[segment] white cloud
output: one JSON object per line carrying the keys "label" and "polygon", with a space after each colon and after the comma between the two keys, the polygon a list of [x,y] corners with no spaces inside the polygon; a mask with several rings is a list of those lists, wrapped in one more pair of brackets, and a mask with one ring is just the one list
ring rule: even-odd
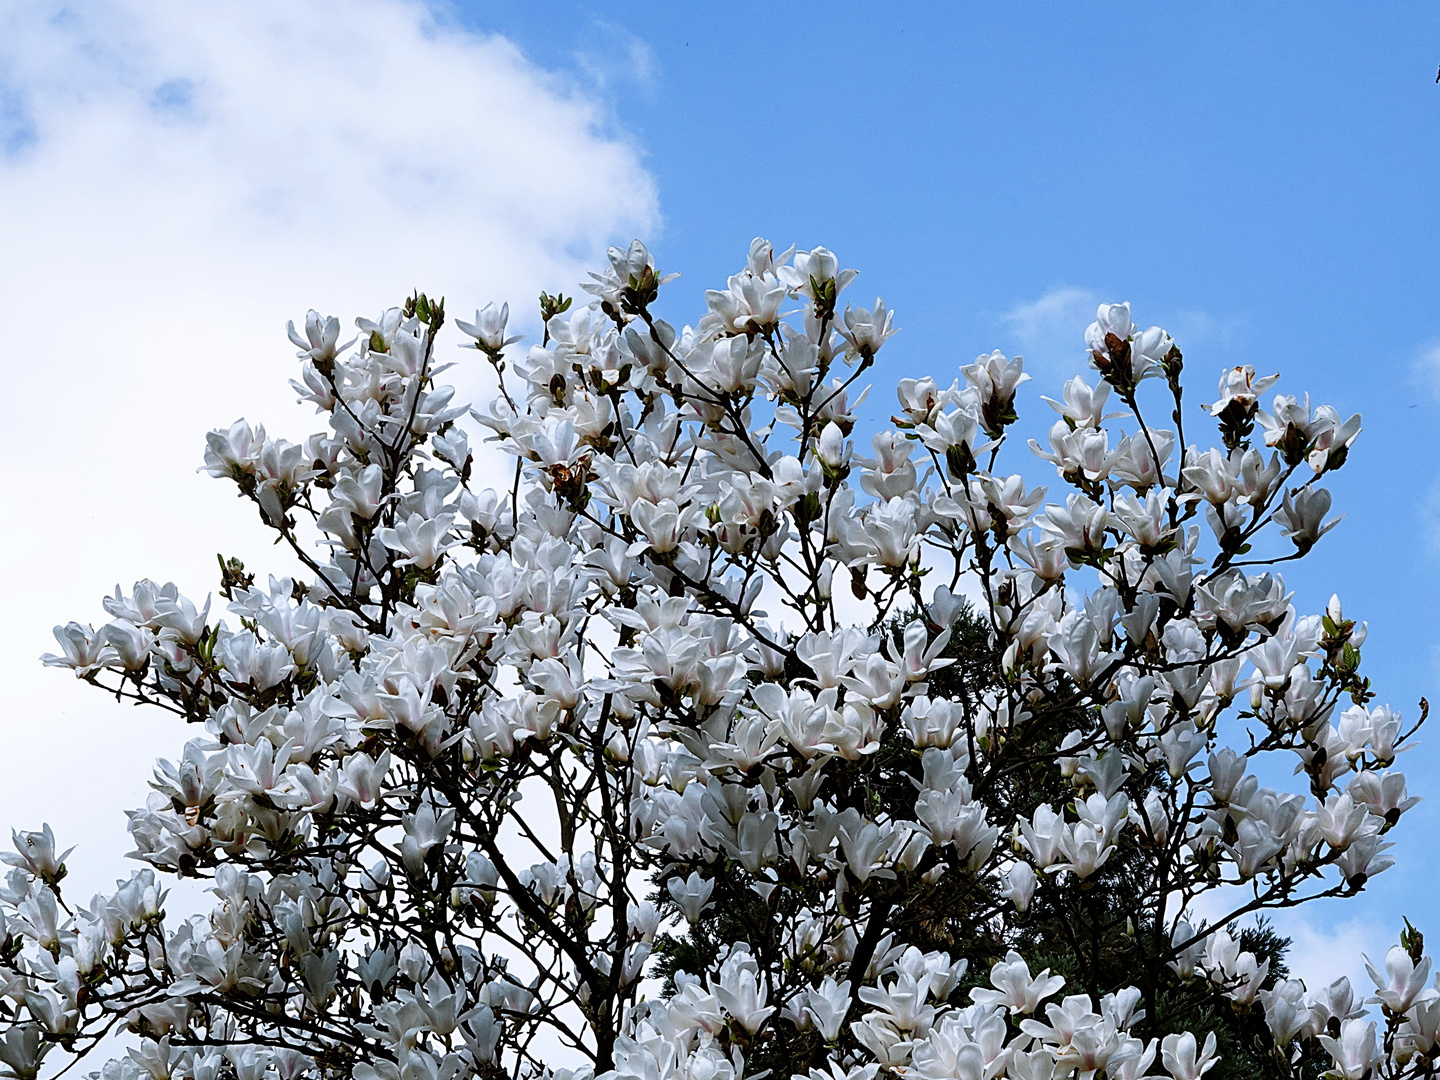
{"label": "white cloud", "polygon": [[1095,317],[1098,296],[1090,290],[1062,284],[1053,288],[1034,300],[1018,303],[1001,316],[1001,322],[1014,336],[1016,344],[1025,357],[1030,371],[1045,378],[1047,385],[1051,378],[1079,371],[1085,364],[1083,331]]}
{"label": "white cloud", "polygon": [[1065,330],[1081,319],[1093,320],[1096,303],[1095,294],[1089,290],[1068,286],[1056,286],[1035,300],[1016,304],[1004,315],[1004,321],[1013,327],[1022,340],[1036,340]]}
{"label": "white cloud", "polygon": [[1363,954],[1378,962],[1395,942],[1395,933],[1356,917],[1327,927],[1309,915],[1294,911],[1282,911],[1274,914],[1274,925],[1277,932],[1292,940],[1286,959],[1292,978],[1301,978],[1311,992],[1326,986],[1341,976],[1349,977],[1357,1002],[1373,991],[1373,984],[1366,974]]}
{"label": "white cloud", "polygon": [[1418,354],[1412,365],[1412,373],[1417,383],[1436,397],[1440,399],[1440,341],[1434,341],[1425,346]]}
{"label": "white cloud", "polygon": [[[1350,979],[1358,1001],[1367,996],[1373,985],[1366,974],[1362,953],[1378,961],[1396,940],[1394,928],[1381,927],[1363,917],[1352,917],[1331,924],[1322,917],[1323,909],[1312,906],[1306,909],[1277,909],[1262,913],[1279,936],[1291,940],[1285,959],[1291,978],[1301,978],[1311,991],[1327,986],[1342,975]],[[1197,898],[1189,908],[1189,917],[1196,926],[1203,922],[1212,926],[1253,899],[1242,886],[1226,885],[1208,892]],[[1229,930],[1233,935],[1255,925],[1253,915],[1236,920]]]}
{"label": "white cloud", "polygon": [[[1051,393],[1056,387],[1052,382],[1086,370],[1088,359],[1083,337],[1086,327],[1094,321],[1099,302],[1124,302],[1090,289],[1064,284],[1053,287],[1034,300],[1019,302],[1000,316],[1000,323],[1013,337],[1013,346],[1023,352],[1029,369]],[[1142,326],[1161,324],[1189,355],[1202,355],[1218,347],[1228,347],[1244,323],[1238,316],[1221,319],[1199,309],[1156,310],[1139,300],[1132,305],[1133,318]]]}
{"label": "white cloud", "polygon": [[648,93],[654,89],[658,74],[658,63],[648,42],[620,25],[594,18],[586,35],[587,45],[574,53],[575,65],[597,91],[608,92],[624,86]]}
{"label": "white cloud", "polygon": [[1426,543],[1432,552],[1440,555],[1440,480],[1432,482],[1428,489],[1420,508],[1421,523]]}
{"label": "white cloud", "polygon": [[[1435,341],[1423,348],[1416,356],[1411,369],[1412,378],[1422,389],[1440,399],[1440,341]],[[1425,542],[1431,553],[1440,554],[1440,480],[1435,480],[1430,485],[1419,507],[1420,523]],[[1440,657],[1440,645],[1435,648],[1436,657]]]}
{"label": "white cloud", "polygon": [[[263,573],[288,567],[226,485],[196,475],[206,430],[244,415],[292,438],[313,429],[285,382],[296,366],[283,324],[313,306],[349,319],[396,303],[416,287],[445,295],[457,315],[495,298],[530,323],[539,289],[571,288],[608,243],[642,233],[657,222],[653,184],[602,108],[526,60],[507,40],[461,31],[412,0],[258,0],[197,6],[159,0],[63,3],[0,0],[0,315],[4,318],[6,525],[0,547],[6,574],[0,644],[7,701],[0,778],[0,825],[52,821],[65,841],[83,845],[72,861],[82,895],[125,870],[122,808],[142,803],[151,758],[176,753],[187,736],[170,720],[123,708],[37,662],[55,622],[101,620],[100,593],[144,575],[173,580],[198,598],[215,589],[215,552],[238,555]],[[480,375],[457,349],[451,377],[465,396],[484,392]]]}

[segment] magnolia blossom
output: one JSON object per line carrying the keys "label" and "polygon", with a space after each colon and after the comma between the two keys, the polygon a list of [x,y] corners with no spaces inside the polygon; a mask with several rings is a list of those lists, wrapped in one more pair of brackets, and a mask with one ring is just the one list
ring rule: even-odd
{"label": "magnolia blossom", "polygon": [[[761,238],[700,312],[667,322],[668,274],[640,241],[611,249],[582,302],[542,293],[539,342],[516,356],[507,303],[484,305],[451,336],[443,304],[419,294],[342,334],[340,319],[312,312],[287,334],[298,353],[297,396],[321,418],[299,443],[241,419],[205,437],[202,468],[253,502],[278,545],[273,577],[221,557],[215,593],[199,602],[147,579],[103,599],[104,623],[64,623],[44,663],[195,726],[127,820],[141,870],[89,902],[66,891],[68,851],[48,828],[17,832],[0,895],[0,1063],[20,1080],[67,1067],[123,1026],[134,1044],[99,1071],[103,1080],[498,1080],[743,1080],[767,1070],[779,1080],[1112,1078],[1198,1080],[1220,1060],[1216,1030],[1170,1030],[1170,1015],[1241,1027],[1258,1060],[1360,1080],[1434,1075],[1440,1002],[1416,933],[1373,966],[1375,1017],[1345,981],[1309,991],[1246,934],[1251,914],[1358,891],[1392,863],[1390,836],[1417,802],[1396,766],[1418,729],[1360,674],[1367,628],[1333,599],[1322,614],[1297,610],[1276,564],[1308,554],[1338,522],[1316,478],[1345,466],[1361,421],[1287,394],[1260,408],[1276,377],[1230,368],[1214,403],[1190,403],[1180,376],[1202,363],[1123,304],[1102,304],[1082,339],[1093,368],[1047,398],[1059,418],[1032,454],[1011,439],[1028,380],[1021,358],[990,351],[958,370],[901,379],[888,429],[865,427],[863,378],[899,324],[890,306],[842,303],[854,276],[828,248],[780,251]],[[458,356],[499,382],[488,403],[470,410],[437,377]],[[167,913],[168,884],[198,879],[208,908],[187,919]],[[471,453],[483,436],[510,464],[491,473]]]}
{"label": "magnolia blossom", "polygon": [[1431,969],[1430,957],[1425,957],[1417,965],[1405,948],[1397,945],[1389,950],[1385,958],[1385,971],[1383,976],[1366,956],[1365,961],[1366,970],[1377,986],[1376,1000],[1392,1013],[1405,1014],[1415,1002],[1427,1003],[1440,995],[1440,991],[1426,986]]}
{"label": "magnolia blossom", "polygon": [[1012,950],[1003,962],[997,963],[992,969],[990,978],[995,989],[975,988],[970,995],[973,1001],[985,1005],[1005,1005],[1012,1014],[1034,1012],[1040,1001],[1059,991],[1066,981],[1060,976],[1050,976],[1048,968],[1032,978],[1028,965],[1020,955]]}

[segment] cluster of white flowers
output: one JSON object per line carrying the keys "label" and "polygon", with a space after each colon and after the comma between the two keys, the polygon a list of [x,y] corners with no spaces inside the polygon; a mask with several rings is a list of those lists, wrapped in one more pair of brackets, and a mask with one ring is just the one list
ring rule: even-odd
{"label": "cluster of white flowers", "polygon": [[[1298,614],[1272,564],[1303,556],[1333,525],[1322,477],[1343,464],[1360,422],[1282,395],[1260,407],[1272,380],[1235,368],[1208,409],[1223,448],[1187,444],[1179,351],[1164,330],[1135,326],[1128,305],[1102,305],[1084,338],[1095,375],[1065,384],[1043,458],[1064,497],[997,470],[1024,376],[1020,358],[982,354],[948,388],[930,378],[901,380],[892,428],[854,446],[859,381],[895,330],[891,310],[840,305],[855,275],[826,250],[778,252],[761,239],[695,325],[675,330],[652,311],[666,278],[637,241],[591,278],[589,306],[541,295],[544,341],[517,360],[503,306],[456,324],[501,382],[482,423],[515,467],[485,490],[435,351],[445,307],[419,294],[342,341],[337,318],[306,317],[297,390],[326,428],[294,444],[241,421],[208,437],[207,471],[236,484],[298,564],[262,586],[233,559],[220,564],[228,618],[149,580],[104,601],[109,623],[58,627],[56,664],[122,698],[168,708],[205,732],[157,769],[150,803],[129,815],[142,871],[84,907],[62,898],[63,859],[49,831],[19,834],[0,902],[0,1061],[17,1080],[37,1078],[47,1052],[81,1056],[121,1025],[138,1046],[102,1069],[104,1080],[460,1079],[600,1075],[613,1080],[736,1080],[778,1067],[812,1080],[1199,1077],[1218,1060],[1214,1032],[1165,1029],[1179,999],[1265,1020],[1279,1074],[1320,1053],[1347,1079],[1435,1075],[1440,999],[1414,936],[1374,971],[1378,1020],[1344,982],[1312,994],[1242,945],[1241,919],[1317,897],[1351,895],[1391,863],[1385,835],[1414,803],[1392,762],[1414,734],[1358,673],[1365,632],[1334,600],[1323,615]],[[216,901],[209,914],[167,920],[162,875],[207,878]],[[1032,971],[1022,951],[1053,931],[1064,975]],[[1271,760],[1294,762],[1301,792],[1264,787]],[[1214,893],[1233,902],[1229,915],[1198,925],[1194,903]],[[1146,420],[1140,399],[1153,385],[1172,428]]]}

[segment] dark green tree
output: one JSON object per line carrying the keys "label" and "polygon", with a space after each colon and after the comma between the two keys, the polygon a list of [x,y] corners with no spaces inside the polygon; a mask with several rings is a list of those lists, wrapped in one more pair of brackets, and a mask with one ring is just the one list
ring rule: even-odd
{"label": "dark green tree", "polygon": [[[1144,1039],[1184,1030],[1215,1034],[1222,1060],[1206,1075],[1214,1080],[1315,1080],[1326,1071],[1325,1054],[1310,1041],[1292,1062],[1277,1055],[1260,1003],[1239,1008],[1202,977],[1181,978],[1168,965],[1170,938],[1141,899],[1155,886],[1155,855],[1131,831],[1107,865],[1110,873],[1091,883],[1065,875],[1044,875],[1025,919],[1002,934],[992,912],[990,894],[970,879],[945,874],[938,885],[914,887],[900,910],[891,912],[890,925],[906,940],[925,951],[941,950],[969,965],[950,1000],[964,1005],[971,987],[988,986],[990,968],[1013,949],[1036,971],[1047,968],[1066,979],[1064,994],[1086,993],[1096,1000],[1117,986],[1140,985],[1146,1017],[1131,1030]],[[726,947],[744,941],[766,966],[779,961],[785,928],[784,916],[749,888],[723,873],[716,881],[715,903],[685,936],[662,936],[657,948],[667,993],[674,993],[676,972],[711,970]],[[1067,733],[1093,730],[1101,721],[1092,711],[1062,703],[1030,743],[1012,748],[1010,769],[1003,769],[985,797],[1011,815],[1030,818],[1037,806],[1066,804],[1085,791],[1052,768]],[[929,695],[971,704],[997,685],[1003,674],[984,622],[968,604],[961,610],[942,656],[954,662],[929,676]],[[892,729],[877,753],[852,772],[853,791],[900,818],[914,817],[918,759],[907,741]],[[747,1047],[747,1060],[781,1078],[823,1065],[828,1051],[819,1034],[779,1020],[760,1043]],[[1260,917],[1235,931],[1241,947],[1268,967],[1265,990],[1287,979],[1290,939],[1280,936],[1266,918]],[[1163,768],[1134,776],[1126,785],[1137,792],[1167,782]],[[913,610],[893,620],[886,630],[894,646],[901,646],[905,626],[922,616]],[[790,676],[804,678],[799,667]]]}

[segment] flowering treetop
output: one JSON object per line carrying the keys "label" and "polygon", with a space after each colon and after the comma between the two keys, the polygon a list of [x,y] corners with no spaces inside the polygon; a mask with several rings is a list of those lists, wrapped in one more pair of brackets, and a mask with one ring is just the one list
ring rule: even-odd
{"label": "flowering treetop", "polygon": [[[656,314],[665,277],[638,241],[590,278],[588,307],[542,293],[543,341],[519,357],[504,306],[455,324],[500,378],[499,395],[476,417],[515,464],[494,489],[480,485],[454,390],[437,382],[444,304],[419,294],[341,341],[340,321],[310,313],[301,332],[299,393],[323,418],[322,430],[292,443],[242,421],[208,436],[206,468],[252,502],[295,564],[262,584],[235,560],[221,560],[223,609],[146,580],[106,600],[107,624],[59,626],[54,663],[118,696],[172,711],[202,732],[156,771],[151,800],[129,818],[142,870],[87,905],[63,893],[64,859],[49,831],[19,834],[0,902],[0,1063],[24,1080],[126,1028],[136,1047],[103,1067],[105,1080],[338,1077],[377,1080],[556,1075],[712,1080],[773,1073],[844,1078],[1196,1078],[1217,1064],[1216,1016],[1246,1032],[1245,1059],[1278,1076],[1326,1067],[1349,1079],[1435,1075],[1440,1003],[1416,934],[1371,968],[1377,991],[1303,987],[1248,944],[1247,918],[1319,897],[1352,895],[1391,863],[1386,834],[1415,802],[1392,763],[1419,727],[1380,705],[1358,667],[1365,631],[1333,600],[1324,614],[1297,613],[1273,564],[1304,557],[1333,525],[1324,477],[1343,465],[1361,422],[1283,395],[1261,408],[1273,378],[1233,368],[1202,412],[1184,401],[1181,352],[1163,329],[1138,327],[1127,304],[1102,305],[1084,337],[1094,374],[1064,384],[1047,442],[1029,448],[1054,469],[1046,487],[1008,471],[1022,360],[982,354],[951,383],[902,379],[891,428],[856,446],[857,385],[894,331],[892,311],[840,303],[855,275],[826,250],[778,252],[760,239],[696,324],[677,330]],[[165,915],[166,877],[205,879],[214,908],[185,920]]]}

